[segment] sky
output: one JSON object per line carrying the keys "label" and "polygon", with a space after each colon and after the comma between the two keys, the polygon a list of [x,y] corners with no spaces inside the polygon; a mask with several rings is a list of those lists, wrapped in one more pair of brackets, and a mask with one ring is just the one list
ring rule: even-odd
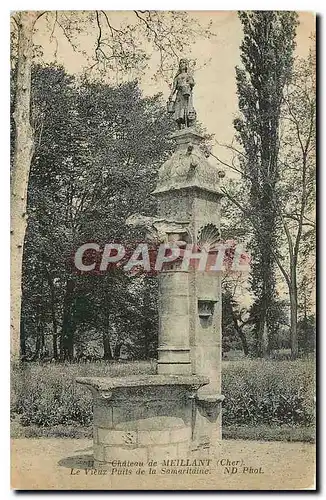
{"label": "sky", "polygon": [[[196,60],[194,99],[194,103],[197,113],[198,119],[219,144],[230,144],[234,135],[233,121],[237,114],[237,103],[235,73],[235,66],[240,63],[240,46],[242,38],[241,24],[235,11],[191,11],[190,15],[203,25],[212,20],[211,31],[215,34],[211,38],[197,40],[193,45],[190,52],[183,55]],[[77,41],[80,51],[75,53],[58,26],[51,39],[52,27],[45,17],[39,20],[34,40],[36,44],[40,44],[44,53],[43,57],[45,61],[50,62],[54,60],[54,53],[57,46],[57,61],[63,65],[69,73],[80,74],[87,63],[82,51],[93,53],[97,34],[96,25],[93,33],[89,32],[86,36],[79,34]],[[311,34],[315,32],[315,14],[308,12],[299,12],[299,19],[300,23],[297,30],[297,42],[296,55],[304,57],[308,55]],[[151,95],[161,91],[166,99],[170,90],[167,82],[160,80],[156,81],[152,78],[156,67],[155,52],[149,62],[148,68],[140,80],[140,85],[145,95]],[[132,21],[134,13],[112,11],[109,15],[113,25],[117,28],[123,20]],[[230,153],[222,146],[215,144],[213,152],[227,162],[230,158]]]}

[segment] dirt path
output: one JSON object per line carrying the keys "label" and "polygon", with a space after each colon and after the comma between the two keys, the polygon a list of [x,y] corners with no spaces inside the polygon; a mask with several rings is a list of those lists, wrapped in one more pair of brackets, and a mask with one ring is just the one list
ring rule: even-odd
{"label": "dirt path", "polygon": [[[51,489],[55,490],[74,489],[106,490],[119,489],[168,489],[172,490],[185,489],[239,490],[262,489],[282,489],[286,490],[312,488],[314,484],[315,458],[315,445],[306,443],[265,442],[230,440],[221,442],[216,449],[207,473],[188,474],[184,472],[185,466],[171,468],[159,463],[155,469],[157,474],[149,474],[148,464],[144,464],[142,476],[138,472],[138,467],[122,467],[113,469],[109,465],[105,472],[92,468],[92,441],[81,439],[44,439],[12,439],[12,487],[18,489]],[[171,474],[171,469],[182,471],[177,474]]]}

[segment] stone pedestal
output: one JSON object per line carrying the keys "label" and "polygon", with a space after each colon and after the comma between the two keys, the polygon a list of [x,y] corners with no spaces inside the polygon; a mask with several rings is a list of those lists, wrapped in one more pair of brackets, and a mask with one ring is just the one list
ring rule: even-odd
{"label": "stone pedestal", "polygon": [[110,463],[114,460],[127,460],[135,462],[171,458],[184,458],[192,450],[194,399],[198,389],[208,382],[208,378],[193,376],[173,376],[154,375],[150,376],[134,376],[118,378],[78,378],[77,382],[86,385],[93,393],[94,427],[93,435],[94,443],[94,458],[96,462]]}

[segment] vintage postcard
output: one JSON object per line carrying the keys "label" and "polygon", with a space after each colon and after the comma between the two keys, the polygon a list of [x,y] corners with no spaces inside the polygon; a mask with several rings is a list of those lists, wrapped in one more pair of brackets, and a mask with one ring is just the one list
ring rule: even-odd
{"label": "vintage postcard", "polygon": [[11,488],[21,490],[312,490],[316,488],[315,441],[316,397],[315,366],[316,299],[315,295],[316,83],[316,14],[309,12],[280,11],[17,11],[11,12],[11,123]]}

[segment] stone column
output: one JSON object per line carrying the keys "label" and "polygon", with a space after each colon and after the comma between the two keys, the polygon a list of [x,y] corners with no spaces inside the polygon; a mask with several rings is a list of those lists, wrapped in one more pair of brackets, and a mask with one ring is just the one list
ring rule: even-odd
{"label": "stone column", "polygon": [[[190,344],[190,357],[193,374],[209,377],[209,384],[199,390],[194,400],[193,411],[193,449],[208,449],[210,444],[221,438],[221,403],[223,399],[221,392],[221,281],[219,272],[206,269],[201,272],[193,265],[184,277],[174,273],[170,286],[161,290],[172,298],[170,303],[160,308],[161,318],[160,327],[159,370],[162,370],[161,357],[170,361],[181,360],[185,354],[181,355],[181,351],[173,351],[177,339]],[[220,240],[220,202],[222,195],[220,188],[220,173],[216,166],[209,163],[200,146],[204,139],[194,130],[189,128],[175,133],[173,137],[176,143],[176,150],[168,160],[161,167],[155,194],[158,200],[158,217],[168,221],[178,221],[188,224],[189,242],[193,244],[194,252],[198,251],[203,244],[206,249]],[[185,291],[188,281],[188,300],[187,309]],[[161,283],[165,283],[165,276],[162,272]],[[161,350],[163,342],[167,346],[165,351]],[[171,371],[174,366],[166,364]],[[184,302],[177,295],[182,294]],[[162,304],[169,299],[162,298]],[[171,319],[165,321],[165,315]]]}
{"label": "stone column", "polygon": [[201,396],[206,395],[221,395],[221,364],[222,360],[221,343],[221,284],[220,273],[216,271],[202,273],[194,271],[197,304],[195,308],[196,318],[196,326],[193,345],[194,373],[200,374],[209,377],[210,383],[199,391]]}
{"label": "stone column", "polygon": [[193,362],[193,373],[208,376],[210,382],[204,387],[200,388],[196,396],[196,410],[193,442],[195,450],[209,449],[210,443],[215,443],[222,438],[221,413],[221,407],[224,397],[221,393],[221,365],[222,361],[221,328],[221,279],[219,271],[202,273],[193,272],[193,284],[195,291],[196,302],[194,309],[194,326],[195,326],[191,350]]}
{"label": "stone column", "polygon": [[162,272],[159,279],[159,336],[158,359],[158,374],[191,374],[192,372],[190,357],[189,334],[189,283],[188,272],[182,271],[178,269],[171,269]]}

